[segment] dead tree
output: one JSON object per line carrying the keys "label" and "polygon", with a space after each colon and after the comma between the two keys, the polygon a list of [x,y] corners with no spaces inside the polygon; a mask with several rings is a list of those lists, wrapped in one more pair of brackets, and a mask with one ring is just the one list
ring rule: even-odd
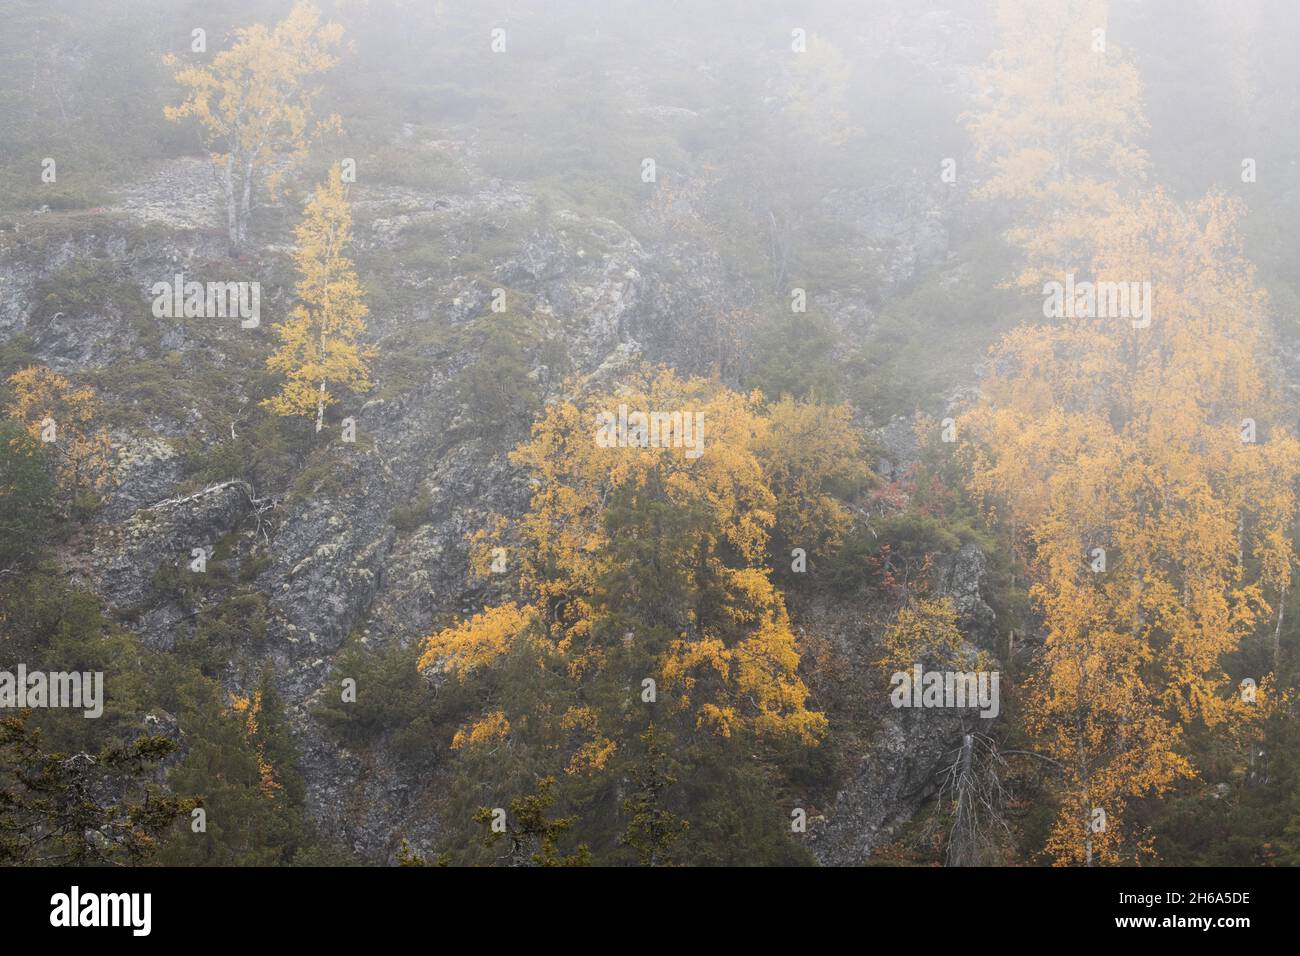
{"label": "dead tree", "polygon": [[1011,834],[1004,814],[1009,796],[1003,783],[1008,768],[991,737],[982,733],[964,732],[952,762],[940,771],[942,779],[938,796],[939,807],[950,806],[952,815],[945,852],[945,864],[949,866],[978,866],[993,863],[999,842]]}

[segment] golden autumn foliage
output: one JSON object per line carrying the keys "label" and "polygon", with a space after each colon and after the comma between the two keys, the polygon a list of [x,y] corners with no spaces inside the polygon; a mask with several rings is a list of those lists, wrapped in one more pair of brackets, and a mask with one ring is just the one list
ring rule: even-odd
{"label": "golden autumn foliage", "polygon": [[267,185],[273,193],[285,168],[296,164],[324,129],[338,126],[337,116],[315,124],[312,109],[317,92],[310,80],[338,62],[333,50],[341,43],[343,28],[335,23],[321,24],[318,10],[311,3],[299,2],[273,29],[259,24],[237,30],[233,46],[215,55],[210,65],[182,68],[175,79],[187,92],[181,105],[163,110],[168,120],[197,119],[224,189],[230,242],[239,244],[246,239],[253,191],[259,177],[267,172]]}
{"label": "golden autumn foliage", "polygon": [[963,638],[958,625],[958,614],[950,599],[933,600],[920,599],[900,607],[887,627],[882,642],[881,666],[886,673],[910,670],[917,663],[929,670],[960,670],[979,669],[985,666],[981,656]]}
{"label": "golden autumn foliage", "polygon": [[978,100],[967,121],[976,156],[990,171],[979,192],[986,198],[1013,201],[1024,215],[1008,236],[1026,252],[1025,269],[1016,281],[1027,288],[1059,275],[1088,257],[1087,223],[1121,205],[1122,186],[1143,181],[1149,163],[1138,141],[1145,129],[1139,76],[1108,36],[1109,6],[1108,0],[1000,0],[997,9],[997,25],[1003,43],[977,77]]}
{"label": "golden autumn foliage", "polygon": [[533,608],[526,606],[522,608],[512,603],[485,610],[453,627],[447,628],[425,639],[422,655],[418,663],[420,670],[438,665],[445,672],[453,674],[463,683],[476,669],[488,666],[508,651],[515,641],[522,637],[533,621],[535,614]]}
{"label": "golden autumn foliage", "polygon": [[860,433],[853,423],[849,405],[828,406],[814,402],[799,402],[787,396],[772,404],[767,411],[768,429],[755,441],[754,450],[762,463],[767,483],[776,498],[774,533],[790,545],[803,548],[810,553],[826,553],[838,547],[854,519],[843,502],[875,479],[864,462],[865,453]]}
{"label": "golden autumn foliage", "polygon": [[587,738],[573,754],[566,769],[566,773],[573,774],[587,773],[604,769],[609,759],[617,749],[617,745],[610,739],[602,734],[599,729],[599,718],[594,709],[587,707],[571,707],[565,712],[560,723],[562,730],[577,730]]}
{"label": "golden autumn foliage", "polygon": [[7,380],[14,394],[8,415],[24,426],[30,435],[53,451],[56,481],[71,493],[84,492],[101,493],[112,484],[116,475],[115,454],[107,431],[95,424],[98,414],[98,403],[91,387],[73,387],[67,379],[45,366],[32,365],[15,373]]}
{"label": "golden autumn foliage", "polygon": [[[1030,595],[1042,615],[1045,644],[1025,688],[1027,729],[1041,753],[1061,768],[1060,813],[1047,847],[1058,863],[1115,862],[1125,837],[1121,822],[1129,799],[1161,793],[1195,772],[1185,753],[1183,731],[1193,721],[1217,727],[1242,716],[1223,659],[1272,614],[1270,601],[1289,586],[1300,445],[1285,425],[1268,365],[1269,319],[1266,299],[1240,249],[1237,205],[1217,195],[1180,205],[1158,189],[1135,189],[1119,177],[1140,171],[1145,157],[1129,141],[1140,120],[1132,71],[1111,65],[1109,52],[1084,71],[1079,49],[1093,23],[1104,23],[1104,3],[1025,4],[1018,0],[1002,5],[1007,48],[995,57],[994,76],[1002,88],[989,114],[976,123],[977,138],[989,148],[1004,140],[991,190],[1022,191],[1030,199],[1026,224],[1012,235],[1026,253],[1026,282],[1071,271],[1096,281],[1150,281],[1153,306],[1149,323],[1121,317],[1064,318],[1014,330],[996,346],[981,396],[961,421],[973,489],[1002,521],[1031,574]],[[1053,49],[1080,68],[1072,74],[1043,59]],[[1098,109],[1111,115],[1095,124],[1086,121]]]}
{"label": "golden autumn foliage", "polygon": [[[726,729],[741,723],[758,733],[790,733],[811,743],[826,725],[824,717],[806,710],[807,689],[796,673],[799,656],[784,604],[763,563],[777,504],[755,448],[771,426],[757,408],[758,397],[741,395],[699,379],[681,379],[669,371],[639,375],[615,395],[588,396],[584,404],[554,403],[527,443],[514,453],[513,460],[530,468],[539,486],[519,527],[527,544],[521,562],[521,588],[536,595],[535,605],[560,608],[547,623],[551,638],[569,657],[577,672],[597,666],[606,652],[593,626],[604,609],[597,599],[615,581],[617,606],[622,612],[638,606],[642,619],[659,620],[675,633],[659,658],[665,690],[678,693],[677,706],[694,705],[703,724],[724,712]],[[707,436],[704,454],[692,460],[683,448],[603,448],[593,439],[598,412],[623,404],[632,409],[673,409],[702,414]],[[647,583],[636,572],[647,563],[659,573]]]}
{"label": "golden autumn foliage", "polygon": [[[476,575],[487,573],[492,551],[510,541],[509,577],[517,597],[425,638],[420,667],[438,666],[462,679],[496,664],[514,647],[527,647],[545,672],[561,675],[579,701],[558,714],[548,746],[564,747],[569,775],[603,770],[618,749],[628,707],[648,705],[638,695],[649,679],[657,686],[659,706],[680,717],[685,731],[730,736],[738,733],[814,744],[826,733],[826,717],[809,707],[809,691],[799,676],[800,648],[782,597],[766,565],[769,541],[779,511],[772,476],[809,500],[791,504],[799,526],[824,540],[833,537],[841,514],[822,494],[822,481],[854,469],[820,450],[779,449],[773,442],[774,427],[794,440],[804,433],[804,410],[784,404],[775,420],[764,413],[757,395],[742,395],[701,379],[684,379],[667,370],[644,370],[611,391],[579,390],[580,400],[553,402],[511,459],[530,470],[533,492],[528,511],[516,521],[497,520],[471,540],[471,568]],[[704,415],[703,453],[692,457],[684,447],[604,447],[597,439],[598,415],[620,406]],[[847,430],[847,413],[814,405],[839,430]],[[843,453],[847,458],[858,445],[849,440]]]}
{"label": "golden autumn foliage", "polygon": [[252,697],[245,697],[234,692],[230,693],[231,709],[235,714],[243,715],[247,732],[250,737],[256,735],[258,731],[257,717],[261,706],[261,696],[260,691],[255,691]]}
{"label": "golden autumn foliage", "polygon": [[280,392],[263,403],[278,415],[314,415],[318,433],[323,426],[325,408],[337,401],[329,386],[361,393],[372,388],[368,364],[376,350],[358,341],[365,330],[364,319],[368,312],[352,262],[343,252],[351,233],[351,215],[337,163],[307,205],[303,222],[297,228],[294,258],[300,278],[295,288],[298,301],[287,320],[274,326],[281,345],[267,360],[267,368],[286,377]]}
{"label": "golden autumn foliage", "polygon": [[457,750],[469,747],[476,747],[505,739],[510,732],[510,724],[502,711],[496,711],[475,722],[467,730],[463,728],[457,731],[452,740],[451,749]]}
{"label": "golden autumn foliage", "polygon": [[284,789],[276,778],[274,767],[266,756],[264,746],[259,737],[259,724],[258,720],[262,706],[262,690],[255,690],[251,696],[247,697],[230,692],[231,711],[243,718],[246,733],[250,741],[257,741],[257,760],[259,775],[259,788],[262,794],[269,799],[273,799]]}
{"label": "golden autumn foliage", "polygon": [[[1289,585],[1292,556],[1287,529],[1295,514],[1293,480],[1300,468],[1300,444],[1282,427],[1257,355],[1262,354],[1266,324],[1264,303],[1236,249],[1230,205],[1215,197],[1177,210],[1158,192],[1136,205],[1132,215],[1146,228],[1101,227],[1099,273],[1127,261],[1153,280],[1157,313],[1149,329],[1133,329],[1127,319],[1079,319],[1016,331],[999,344],[983,399],[964,423],[975,442],[973,482],[1015,530],[1035,576],[1031,595],[1045,612],[1048,640],[1040,674],[1030,685],[1030,731],[1057,756],[1074,757],[1075,839],[1058,836],[1053,849],[1085,859],[1089,843],[1103,861],[1117,833],[1118,809],[1108,811],[1108,829],[1080,842],[1076,835],[1091,807],[1121,807],[1124,796],[1159,791],[1192,771],[1177,749],[1182,725],[1195,718],[1213,726],[1227,716],[1232,685],[1220,663],[1271,611],[1267,598]],[[1105,573],[1094,571],[1090,556],[1099,547],[1107,554]],[[1253,419],[1260,441],[1242,442],[1244,419]]]}

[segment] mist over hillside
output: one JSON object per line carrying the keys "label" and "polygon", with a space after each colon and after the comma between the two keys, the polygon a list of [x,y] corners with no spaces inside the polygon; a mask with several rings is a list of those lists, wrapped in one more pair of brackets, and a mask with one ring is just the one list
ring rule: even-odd
{"label": "mist over hillside", "polygon": [[21,866],[1290,866],[1300,862],[1300,614],[1294,586],[1300,348],[1300,8],[1267,0],[711,0],[704,2],[0,0],[0,862]]}

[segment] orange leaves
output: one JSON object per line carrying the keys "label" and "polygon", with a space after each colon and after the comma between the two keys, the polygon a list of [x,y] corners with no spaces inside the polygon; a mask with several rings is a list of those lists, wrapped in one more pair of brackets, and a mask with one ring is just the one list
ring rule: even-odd
{"label": "orange leaves", "polygon": [[10,417],[22,423],[31,435],[53,451],[55,456],[55,475],[60,484],[71,493],[104,491],[113,483],[116,472],[115,454],[107,430],[94,424],[100,410],[93,391],[88,387],[75,388],[66,378],[44,366],[32,365],[11,375],[7,382],[13,390],[13,401],[9,411]]}
{"label": "orange leaves", "polygon": [[512,603],[488,609],[453,627],[447,628],[425,639],[418,666],[421,670],[433,666],[440,666],[443,671],[454,674],[463,683],[475,669],[488,666],[508,651],[516,640],[526,632],[536,616],[531,606],[520,607]]}
{"label": "orange leaves", "polygon": [[256,690],[249,698],[230,691],[231,712],[243,717],[246,733],[249,740],[255,742],[257,750],[256,755],[259,777],[259,789],[266,798],[273,799],[284,789],[276,778],[274,766],[266,756],[264,745],[260,737],[260,729],[258,720],[262,706],[262,690]]}
{"label": "orange leaves", "polygon": [[457,731],[451,743],[451,749],[456,750],[483,746],[506,738],[510,730],[510,724],[503,712],[498,710],[473,723],[468,730],[462,728]]}
{"label": "orange leaves", "polygon": [[231,711],[244,717],[247,731],[250,737],[258,733],[257,717],[261,708],[261,690],[255,692],[251,698],[242,696],[230,691]]}

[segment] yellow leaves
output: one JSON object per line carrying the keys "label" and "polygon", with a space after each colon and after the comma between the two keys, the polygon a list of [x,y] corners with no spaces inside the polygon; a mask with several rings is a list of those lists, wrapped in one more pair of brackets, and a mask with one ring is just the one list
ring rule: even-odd
{"label": "yellow leaves", "polygon": [[93,417],[94,401],[93,391],[88,388],[73,389],[67,379],[45,366],[33,365],[12,374],[8,381],[14,392],[14,403],[10,413],[15,417],[28,423],[29,431],[37,438],[41,437],[40,418],[54,417],[56,411],[65,412],[64,419],[84,425]]}
{"label": "yellow leaves", "polygon": [[283,786],[276,780],[274,767],[265,754],[263,743],[259,738],[259,727],[258,718],[261,712],[263,697],[261,689],[255,691],[248,698],[233,692],[229,692],[232,713],[243,717],[245,732],[249,740],[256,743],[256,756],[259,778],[259,790],[268,799],[273,799],[283,790]]}
{"label": "yellow leaves", "polygon": [[665,690],[675,692],[677,709],[687,708],[697,692],[707,689],[710,696],[728,703],[703,702],[697,709],[697,725],[729,737],[734,729],[748,726],[759,738],[766,735],[790,737],[814,746],[828,729],[825,715],[807,710],[808,688],[797,675],[800,658],[797,639],[791,628],[785,608],[778,600],[763,611],[758,627],[731,648],[716,638],[674,640],[661,661],[661,674]]}
{"label": "yellow leaves", "polygon": [[723,608],[728,619],[739,624],[748,625],[760,620],[769,609],[779,605],[781,600],[778,589],[771,583],[767,569],[753,568],[732,569],[719,565],[715,571],[729,586],[734,599]]}
{"label": "yellow leaves", "polygon": [[286,376],[280,393],[263,403],[279,415],[316,415],[317,431],[322,427],[324,409],[337,399],[328,388],[332,385],[359,393],[372,388],[368,364],[377,352],[360,342],[368,312],[352,262],[342,252],[350,237],[351,215],[337,163],[307,205],[303,222],[296,229],[297,243],[294,256],[300,278],[295,289],[298,300],[287,321],[274,326],[281,345],[267,360],[267,368]]}
{"label": "yellow leaves", "polygon": [[754,440],[754,451],[763,465],[767,482],[776,497],[775,524],[783,540],[810,553],[834,550],[852,523],[852,516],[836,495],[849,495],[874,480],[864,462],[865,452],[861,436],[852,421],[852,409],[847,405],[831,406],[810,402],[797,402],[786,396],[769,407],[766,415],[770,426]]}
{"label": "yellow leaves", "polygon": [[586,774],[604,769],[609,759],[617,750],[617,744],[600,732],[598,715],[591,707],[570,707],[561,718],[560,725],[563,730],[578,730],[588,737],[574,753],[566,769],[567,774]]}
{"label": "yellow leaves", "polygon": [[491,527],[478,530],[466,536],[469,549],[469,568],[471,576],[476,580],[482,580],[498,574],[504,574],[517,570],[512,564],[509,554],[509,549],[503,545],[503,539],[506,528],[506,521],[498,516],[493,518]]}
{"label": "yellow leaves", "polygon": [[107,430],[94,424],[100,410],[93,391],[88,387],[75,388],[67,379],[47,367],[32,365],[11,375],[7,381],[13,391],[13,401],[9,410],[10,417],[23,424],[30,435],[52,450],[55,457],[55,475],[60,484],[70,491],[102,492],[114,482],[116,473],[115,453]]}
{"label": "yellow leaves", "polygon": [[711,703],[707,703],[700,707],[698,712],[697,727],[705,729],[723,738],[730,738],[734,731],[743,727],[743,722],[733,707],[728,706],[720,707]]}
{"label": "yellow leaves", "polygon": [[734,699],[747,703],[758,712],[750,717],[757,736],[772,735],[796,739],[810,746],[817,744],[825,734],[828,724],[825,715],[807,710],[808,688],[796,674],[800,659],[795,635],[791,629],[784,607],[780,606],[768,617],[757,631],[736,646],[732,655],[735,666],[735,684]]}
{"label": "yellow leaves", "polygon": [[274,799],[277,793],[283,790],[282,786],[275,778],[274,767],[259,748],[258,757],[259,779],[259,788],[265,798]]}
{"label": "yellow leaves", "polygon": [[[1133,660],[1157,659],[1165,683],[1146,690],[1181,718],[1210,716],[1223,676],[1217,661],[1255,627],[1267,607],[1256,584],[1242,581],[1245,554],[1255,557],[1261,580],[1276,588],[1289,579],[1291,552],[1285,529],[1296,512],[1290,477],[1300,468],[1296,442],[1278,426],[1269,426],[1267,442],[1243,444],[1238,430],[1242,417],[1257,418],[1261,428],[1275,412],[1255,355],[1265,347],[1266,318],[1248,266],[1238,256],[1229,205],[1213,197],[1179,211],[1157,190],[1132,212],[1115,214],[1094,245],[1101,274],[1151,275],[1159,293],[1153,324],[1140,332],[1105,318],[1083,318],[1017,330],[1000,343],[982,397],[960,424],[971,441],[972,486],[1022,530],[1021,549],[1035,571],[1032,595],[1045,611],[1050,641],[1077,642],[1099,632],[1134,641]],[[1090,565],[1097,547],[1109,563],[1104,575]]]}
{"label": "yellow leaves", "polygon": [[886,673],[909,670],[917,663],[930,670],[967,670],[973,663],[974,652],[967,645],[959,630],[957,612],[950,600],[920,600],[899,609],[886,629],[882,643],[881,664]]}
{"label": "yellow leaves", "polygon": [[336,59],[332,52],[342,40],[342,27],[337,24],[321,24],[318,11],[310,3],[297,3],[283,21],[271,29],[259,24],[237,30],[232,48],[215,54],[210,65],[190,67],[179,71],[174,78],[187,92],[181,105],[164,109],[165,116],[174,122],[190,116],[199,121],[210,144],[219,145],[219,153],[225,162],[240,160],[254,166],[268,164],[275,150],[301,155],[317,132],[311,128],[311,105],[317,92],[307,84],[309,78],[334,66]]}
{"label": "yellow leaves", "polygon": [[215,55],[210,64],[189,67],[176,72],[175,80],[186,92],[181,105],[164,109],[164,116],[175,123],[190,117],[197,121],[223,187],[231,244],[246,241],[255,185],[264,175],[267,192],[275,198],[281,177],[306,157],[309,146],[327,130],[340,128],[340,120],[334,115],[321,122],[313,122],[312,106],[318,91],[311,83],[313,77],[335,65],[333,51],[341,42],[342,28],[336,24],[321,24],[318,11],[310,3],[298,2],[283,21],[271,29],[261,24],[237,30],[234,46]]}
{"label": "yellow leaves", "polygon": [[[565,573],[587,581],[593,570],[590,554],[602,538],[594,524],[599,503],[615,488],[626,494],[628,508],[638,509],[657,501],[675,509],[704,505],[716,516],[706,527],[686,529],[695,544],[711,549],[722,539],[738,549],[746,560],[758,561],[766,545],[776,500],[763,479],[761,463],[753,453],[752,442],[769,427],[757,413],[757,396],[743,396],[700,379],[681,379],[670,371],[634,375],[616,393],[588,396],[581,406],[566,402],[549,405],[546,417],[534,426],[532,440],[512,454],[512,462],[531,467],[540,485],[523,528],[547,558],[561,562]],[[701,455],[691,458],[686,447],[603,447],[596,441],[600,413],[617,415],[620,404],[632,411],[701,415],[705,428]]]}
{"label": "yellow leaves", "polygon": [[666,689],[679,688],[677,706],[684,707],[690,704],[690,696],[698,681],[698,672],[702,669],[712,669],[717,680],[726,681],[730,678],[731,652],[722,641],[715,639],[687,640],[683,638],[672,643],[661,662],[661,675]]}
{"label": "yellow leaves", "polygon": [[258,732],[258,725],[257,718],[261,711],[262,699],[262,691],[256,690],[251,697],[245,697],[230,691],[231,708],[233,712],[244,716],[247,734],[253,738]]}
{"label": "yellow leaves", "polygon": [[978,159],[993,171],[980,190],[985,197],[1018,200],[1025,206],[1029,226],[1011,230],[1011,239],[1027,253],[1026,269],[1018,281],[1026,288],[1064,274],[1065,267],[1086,260],[1086,247],[1093,238],[1085,227],[1121,202],[1115,184],[1141,181],[1148,164],[1145,152],[1135,143],[1145,127],[1138,73],[1122,57],[1109,36],[1094,33],[1105,28],[1107,0],[1000,0],[997,16],[1004,43],[977,77],[979,100],[976,110],[966,118]]}
{"label": "yellow leaves", "polygon": [[[850,460],[861,448],[847,409],[783,402],[765,411],[759,394],[743,395],[699,378],[684,379],[669,370],[644,368],[627,376],[617,388],[593,389],[578,381],[570,390],[578,399],[551,403],[511,460],[530,469],[533,490],[528,512],[514,523],[498,519],[469,538],[471,574],[490,574],[492,555],[509,540],[507,567],[518,603],[502,604],[426,639],[420,664],[455,673],[461,681],[505,655],[527,634],[526,654],[536,657],[538,686],[546,686],[548,709],[558,695],[572,694],[558,717],[539,715],[527,725],[546,750],[568,753],[566,774],[583,775],[608,771],[619,750],[617,735],[652,679],[668,711],[700,731],[725,736],[740,734],[815,744],[826,734],[826,717],[808,709],[809,689],[799,677],[800,651],[783,599],[766,565],[779,488],[805,531],[820,541],[831,540],[846,515],[833,499],[833,489],[861,479],[866,471]],[[601,428],[637,411],[668,421],[703,422],[703,444],[613,442]],[[640,699],[641,706],[659,703],[653,694]],[[827,422],[829,442],[817,430]]]}
{"label": "yellow leaves", "polygon": [[[1107,37],[1098,51],[1091,30],[1105,24],[1103,0],[1002,0],[999,20],[1005,42],[983,78],[987,94],[971,127],[979,155],[994,166],[987,193],[1022,200],[1028,216],[1010,235],[1026,254],[1023,287],[1076,274],[1089,282],[1150,283],[1152,308],[1142,321],[1096,308],[1011,332],[995,347],[980,397],[958,423],[974,491],[1004,520],[1031,575],[1030,594],[1042,617],[1046,640],[1025,690],[1026,727],[1042,751],[1064,768],[1061,810],[1048,847],[1060,862],[1114,861],[1126,799],[1160,792],[1195,771],[1181,752],[1183,726],[1195,718],[1212,727],[1239,718],[1222,662],[1270,613],[1263,593],[1290,582],[1300,446],[1286,428],[1263,357],[1269,353],[1268,305],[1244,256],[1236,223],[1240,205],[1218,194],[1183,204],[1140,184],[1146,157],[1134,142],[1143,125],[1136,74],[1117,57]],[[1109,817],[1104,832],[1089,827],[1096,807]],[[1243,421],[1249,420],[1260,438],[1242,441]]]}
{"label": "yellow leaves", "polygon": [[457,731],[452,740],[451,749],[456,750],[481,746],[505,739],[510,732],[510,724],[503,712],[498,710],[477,721],[467,731],[464,727]]}
{"label": "yellow leaves", "polygon": [[418,665],[421,670],[433,666],[440,666],[444,672],[454,673],[462,683],[476,669],[489,666],[508,651],[516,640],[524,635],[535,619],[535,610],[529,606],[520,607],[513,603],[492,608],[426,638]]}

